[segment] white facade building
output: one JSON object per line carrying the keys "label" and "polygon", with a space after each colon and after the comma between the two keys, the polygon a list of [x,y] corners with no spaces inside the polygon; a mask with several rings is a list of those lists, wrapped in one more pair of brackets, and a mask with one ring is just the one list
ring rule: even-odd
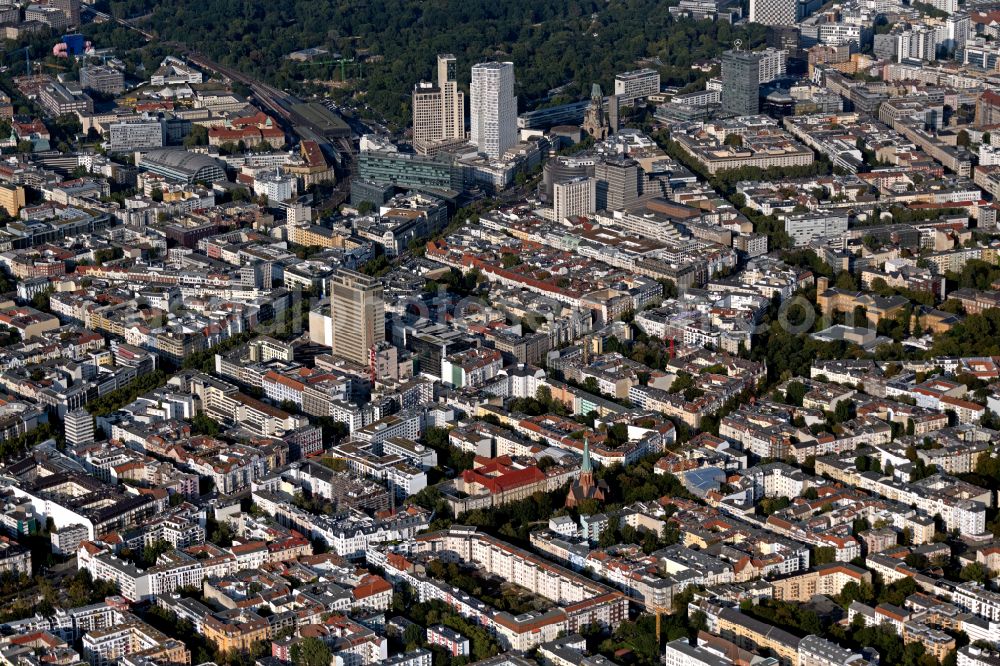
{"label": "white facade building", "polygon": [[487,62],[473,66],[470,90],[471,141],[479,150],[491,159],[500,159],[506,150],[517,143],[517,99],[514,93],[514,79],[513,62]]}
{"label": "white facade building", "polygon": [[596,210],[596,182],[595,178],[581,177],[561,183],[556,183],[553,187],[553,195],[554,217],[558,221],[568,218],[592,215]]}
{"label": "white facade building", "polygon": [[615,94],[621,103],[630,103],[637,99],[644,98],[660,92],[660,75],[658,71],[651,69],[642,69],[618,74],[615,78]]}

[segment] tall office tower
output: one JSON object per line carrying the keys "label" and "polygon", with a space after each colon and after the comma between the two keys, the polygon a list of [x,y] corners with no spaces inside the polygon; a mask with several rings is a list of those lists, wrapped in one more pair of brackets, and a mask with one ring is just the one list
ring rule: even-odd
{"label": "tall office tower", "polygon": [[81,26],[81,0],[50,0],[49,4],[54,8],[58,9],[65,15],[69,22],[69,27],[77,27]]}
{"label": "tall office tower", "polygon": [[78,408],[67,413],[64,420],[65,430],[65,437],[67,445],[74,446],[93,442],[95,437],[94,421],[92,415],[82,408]]}
{"label": "tall office tower", "polygon": [[421,81],[414,89],[412,98],[413,114],[413,143],[422,145],[442,141],[463,139],[465,134],[464,117],[464,94],[458,90],[455,73],[456,69],[456,58],[450,54],[438,54],[437,59],[437,82],[433,83]]}
{"label": "tall office tower", "polygon": [[332,354],[365,366],[369,366],[371,350],[379,343],[385,340],[385,316],[382,285],[379,280],[355,271],[341,268],[331,280],[330,300],[331,310]]}
{"label": "tall office tower", "polygon": [[594,178],[582,177],[553,185],[554,197],[553,205],[555,220],[560,221],[566,218],[573,218],[591,215],[596,211],[596,186]]}
{"label": "tall office tower", "polygon": [[759,114],[759,83],[760,69],[759,65],[760,57],[758,53],[735,49],[724,52],[721,57],[722,67],[722,83],[721,98],[722,110],[726,113],[738,116]]}
{"label": "tall office tower", "polygon": [[470,89],[471,140],[478,148],[480,152],[492,159],[499,159],[508,148],[517,143],[517,99],[514,94],[514,79],[513,64],[509,62],[487,62],[473,66]]}
{"label": "tall office tower", "polygon": [[596,194],[596,210],[621,210],[633,204],[639,199],[640,193],[639,186],[640,168],[636,161],[626,158],[619,158],[599,161],[594,165],[594,175],[597,181]]}
{"label": "tall office tower", "polygon": [[750,0],[749,7],[749,21],[769,26],[790,26],[795,25],[798,19],[799,5],[798,0]]}

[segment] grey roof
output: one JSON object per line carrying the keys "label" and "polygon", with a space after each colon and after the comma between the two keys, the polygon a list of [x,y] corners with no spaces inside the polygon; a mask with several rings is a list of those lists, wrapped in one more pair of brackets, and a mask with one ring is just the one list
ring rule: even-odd
{"label": "grey roof", "polygon": [[210,156],[179,149],[157,149],[145,153],[142,158],[142,163],[152,163],[195,173],[202,169],[215,167],[224,170],[223,164]]}

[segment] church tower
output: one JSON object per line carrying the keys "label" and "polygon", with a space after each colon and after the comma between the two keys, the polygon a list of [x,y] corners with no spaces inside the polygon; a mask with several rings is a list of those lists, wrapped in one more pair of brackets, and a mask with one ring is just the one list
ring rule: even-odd
{"label": "church tower", "polygon": [[587,135],[599,141],[607,138],[610,132],[610,127],[604,111],[604,97],[600,85],[595,83],[592,88],[590,104],[586,112],[584,121],[582,128]]}
{"label": "church tower", "polygon": [[589,447],[589,439],[584,437],[583,456],[579,477],[570,487],[565,504],[566,507],[571,508],[578,506],[581,501],[589,499],[604,501],[608,487],[604,479],[595,482]]}

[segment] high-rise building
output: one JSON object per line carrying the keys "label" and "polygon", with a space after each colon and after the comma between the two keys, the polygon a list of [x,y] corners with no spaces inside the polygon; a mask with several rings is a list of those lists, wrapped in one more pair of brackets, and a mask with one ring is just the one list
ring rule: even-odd
{"label": "high-rise building", "polygon": [[26,203],[25,188],[20,185],[5,185],[0,185],[0,207],[13,217],[17,216]]}
{"label": "high-rise building", "polygon": [[452,54],[438,54],[437,59],[437,83],[421,81],[413,90],[413,141],[418,150],[436,142],[464,139],[465,135],[464,110],[464,94],[458,90],[455,73],[456,59]]}
{"label": "high-rise building", "polygon": [[59,10],[66,16],[69,27],[77,27],[81,26],[81,0],[49,0],[49,5],[54,8]]}
{"label": "high-rise building", "polygon": [[612,95],[608,97],[608,110],[607,115],[609,128],[611,134],[615,134],[618,132],[620,121],[619,122],[620,108],[620,98],[616,95]]}
{"label": "high-rise building", "polygon": [[556,183],[553,187],[553,206],[556,220],[591,215],[596,211],[596,183],[593,178],[581,177],[560,183]]}
{"label": "high-rise building", "polygon": [[67,413],[64,420],[65,430],[65,437],[67,445],[74,446],[93,442],[95,437],[94,422],[92,415],[82,408],[78,408]]}
{"label": "high-rise building", "polygon": [[492,159],[499,159],[508,148],[517,143],[517,99],[514,93],[514,79],[513,62],[488,62],[475,65],[472,69],[472,75],[470,89],[470,114],[471,140],[478,148],[480,152]]}
{"label": "high-rise building", "polygon": [[596,193],[596,202],[597,210],[621,210],[635,203],[640,197],[639,184],[640,169],[637,162],[628,158],[619,158],[599,161],[594,165],[594,174],[597,182]]}
{"label": "high-rise building", "polygon": [[943,45],[948,52],[952,53],[965,43],[971,31],[971,16],[966,12],[957,12],[948,16],[945,22],[947,37]]}
{"label": "high-rise building", "polygon": [[371,350],[379,343],[385,340],[385,317],[382,285],[379,280],[355,271],[341,268],[331,280],[330,298],[331,302],[332,350],[333,354],[365,366],[369,365]]}
{"label": "high-rise building", "polygon": [[768,47],[758,53],[760,57],[759,66],[759,76],[758,80],[760,84],[768,83],[785,76],[787,69],[787,53],[782,49]]}
{"label": "high-rise building", "polygon": [[750,0],[749,7],[749,21],[769,26],[790,26],[795,25],[798,19],[798,0]]}
{"label": "high-rise building", "polygon": [[721,98],[722,110],[726,113],[738,116],[758,114],[759,110],[759,95],[760,57],[758,53],[742,50],[737,48],[723,53],[721,57],[723,86],[721,92]]}

